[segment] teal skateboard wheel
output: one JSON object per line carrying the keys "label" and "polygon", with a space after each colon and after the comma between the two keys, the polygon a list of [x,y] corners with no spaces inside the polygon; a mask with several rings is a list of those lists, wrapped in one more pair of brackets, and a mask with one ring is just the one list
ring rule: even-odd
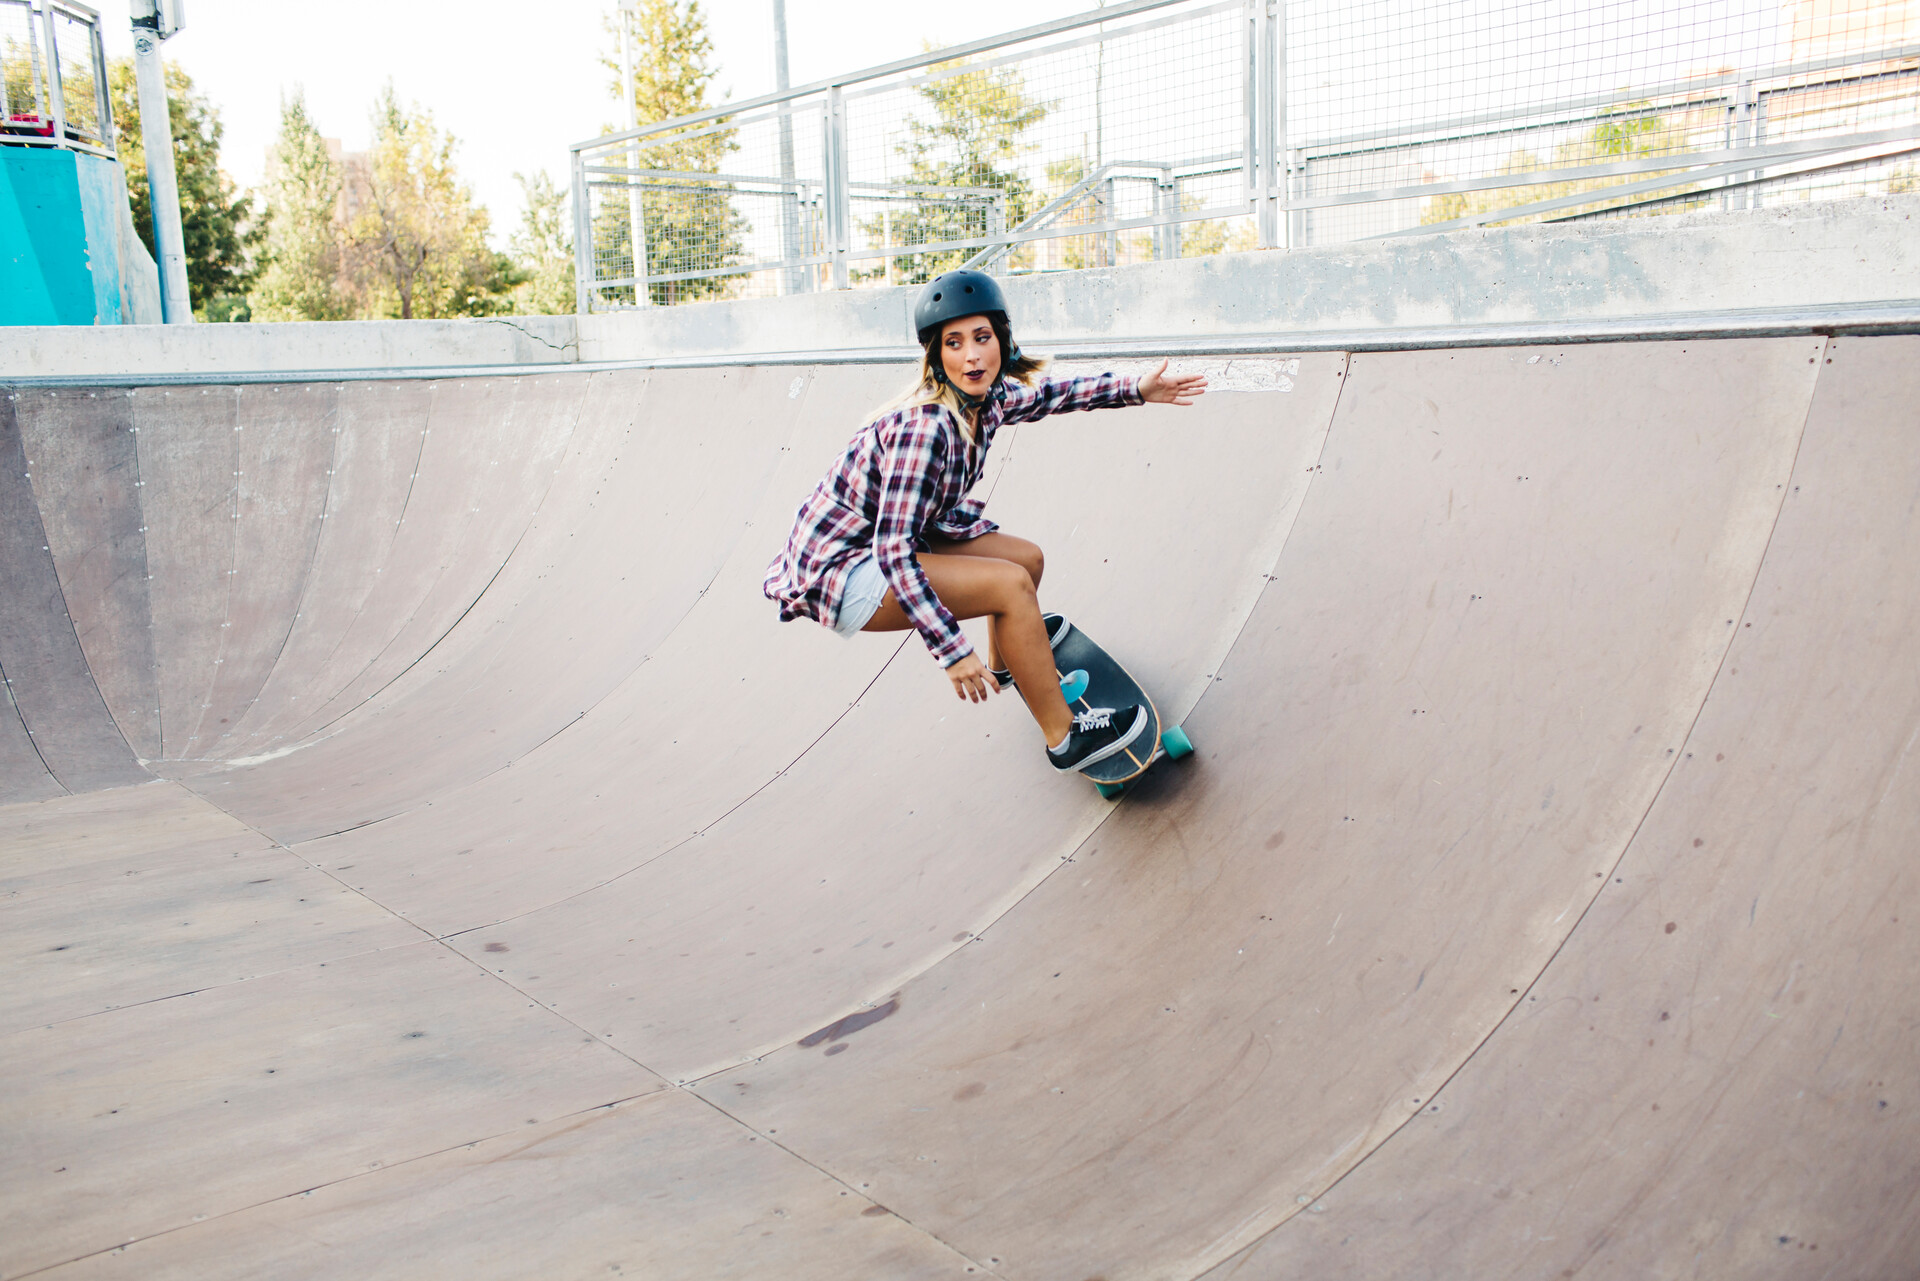
{"label": "teal skateboard wheel", "polygon": [[1194,751],[1193,745],[1183,728],[1176,726],[1165,728],[1161,737],[1161,746],[1169,758],[1178,759],[1188,756]]}
{"label": "teal skateboard wheel", "polygon": [[1084,669],[1077,669],[1062,676],[1061,685],[1063,697],[1067,703],[1072,704],[1084,696],[1090,684],[1090,677]]}
{"label": "teal skateboard wheel", "polygon": [[1109,800],[1114,800],[1120,797],[1126,790],[1125,784],[1112,784],[1100,782],[1096,782],[1096,788],[1102,797]]}

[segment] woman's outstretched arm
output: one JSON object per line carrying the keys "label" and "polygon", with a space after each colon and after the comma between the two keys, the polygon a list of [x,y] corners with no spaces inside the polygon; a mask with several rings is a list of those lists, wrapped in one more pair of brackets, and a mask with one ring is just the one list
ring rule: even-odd
{"label": "woman's outstretched arm", "polygon": [[1207,390],[1207,380],[1203,374],[1168,375],[1170,361],[1164,360],[1160,368],[1142,379],[1139,390],[1144,400],[1150,403],[1188,405]]}

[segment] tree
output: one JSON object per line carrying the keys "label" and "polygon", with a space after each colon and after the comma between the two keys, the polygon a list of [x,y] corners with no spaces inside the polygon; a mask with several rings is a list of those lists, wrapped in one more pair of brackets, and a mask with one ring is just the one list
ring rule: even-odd
{"label": "tree", "polygon": [[[1628,113],[1598,122],[1586,135],[1557,145],[1550,166],[1532,151],[1518,150],[1510,154],[1502,174],[1517,175],[1553,168],[1570,168],[1685,151],[1689,125],[1652,113],[1632,114]],[[1607,188],[1662,175],[1643,172],[1620,176],[1440,195],[1429,199],[1421,217],[1423,226],[1576,194],[1593,193],[1592,208],[1608,205]],[[1563,216],[1585,206],[1569,206],[1546,216]],[[1676,192],[1694,191],[1694,184],[1675,184]],[[1513,220],[1497,219],[1484,225],[1499,226]]]}
{"label": "tree", "polygon": [[[719,69],[711,65],[712,44],[699,0],[638,0],[632,30],[636,119],[642,126],[710,109],[709,92]],[[717,270],[743,260],[745,220],[734,207],[730,182],[683,177],[642,180],[642,202],[648,272],[655,275]],[[725,117],[648,142],[638,149],[639,168],[698,175],[722,173],[724,159],[738,148],[735,131]],[[595,219],[595,244],[619,251],[630,245],[630,208],[623,192],[601,187],[604,201]],[[651,286],[652,301],[668,303],[719,296],[728,286],[725,276],[698,276]],[[618,53],[616,15],[607,26],[616,36],[615,50],[600,60],[613,72],[612,91],[617,101],[625,94]]]}
{"label": "tree", "polygon": [[374,140],[364,166],[350,176],[349,205],[356,210],[348,236],[350,271],[361,294],[361,312],[410,319],[499,313],[518,277],[508,259],[488,246],[489,216],[457,174],[453,158],[456,140],[437,128],[429,111],[402,107],[390,82],[374,108]]}
{"label": "tree", "polygon": [[515,314],[569,314],[576,309],[574,260],[567,197],[544,171],[537,171],[531,179],[516,171],[514,176],[521,188],[525,202],[521,224],[510,241],[509,250],[516,270],[524,279],[513,291],[512,306]]}
{"label": "tree", "polygon": [[[229,313],[242,320],[243,298],[256,272],[250,256],[265,230],[253,222],[251,202],[218,166],[223,129],[217,109],[195,89],[191,77],[174,62],[164,63],[190,301],[196,313]],[[155,252],[152,213],[133,59],[124,57],[112,60],[108,83],[118,135],[118,152],[127,177],[134,227],[151,253]]]}
{"label": "tree", "polygon": [[302,91],[296,89],[293,98],[282,102],[280,133],[270,153],[264,192],[265,201],[263,267],[252,295],[254,318],[264,320],[337,320],[349,317],[352,303],[342,281],[343,251],[340,219],[342,172],[308,114]]}
{"label": "tree", "polygon": [[[1025,133],[1046,118],[1054,105],[1029,98],[1023,74],[1017,68],[985,69],[941,76],[965,64],[951,61],[935,65],[917,91],[932,106],[932,119],[909,119],[905,136],[895,150],[909,162],[908,183],[928,187],[994,188],[1002,193],[1005,226],[1015,226],[1039,206],[1031,181],[1017,166],[1018,158],[1034,149],[1022,140]],[[934,194],[916,201],[906,213],[892,220],[892,241],[904,245],[980,238],[991,231],[982,217],[982,202]],[[895,267],[909,283],[920,283],[967,260],[973,250],[957,249],[902,256]],[[869,234],[876,233],[879,225],[869,223]]]}

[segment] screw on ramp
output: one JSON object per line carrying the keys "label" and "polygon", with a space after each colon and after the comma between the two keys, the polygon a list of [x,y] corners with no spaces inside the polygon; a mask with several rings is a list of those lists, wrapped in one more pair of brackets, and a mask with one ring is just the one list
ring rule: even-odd
{"label": "screw on ramp", "polygon": [[[845,366],[550,375],[523,387],[354,383],[306,395],[316,412],[283,416],[292,463],[246,507],[185,483],[232,456],[192,389],[140,393],[144,492],[98,506],[141,512],[154,579],[88,577],[88,509],[35,489],[69,610],[99,690],[130,739],[158,720],[158,781],[0,806],[11,973],[0,1009],[5,1276],[422,1275],[1210,1277],[1836,1273],[1896,1277],[1915,1261],[1912,945],[1917,504],[1910,412],[1920,393],[1920,338],[1780,338],[1302,356],[1287,388],[1028,425],[1002,439],[991,513],[1047,549],[1046,598],[1122,651],[1201,744],[1113,808],[1046,770],[1019,705],[958,706],[915,642],[776,624],[757,586],[798,500],[899,371]],[[218,567],[249,607],[202,610]],[[171,737],[194,699],[228,708]],[[278,510],[299,536],[251,537]],[[507,404],[524,435],[485,419]]]}

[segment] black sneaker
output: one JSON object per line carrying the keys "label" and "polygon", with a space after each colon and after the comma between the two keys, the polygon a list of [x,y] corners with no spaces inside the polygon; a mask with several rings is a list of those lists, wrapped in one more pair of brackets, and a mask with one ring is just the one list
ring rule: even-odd
{"label": "black sneaker", "polygon": [[1060,771],[1079,770],[1109,758],[1130,746],[1149,725],[1151,718],[1144,705],[1135,705],[1127,709],[1094,708],[1075,716],[1065,749],[1057,753],[1048,749],[1049,761]]}
{"label": "black sneaker", "polygon": [[[1048,635],[1051,648],[1056,650],[1071,630],[1071,625],[1064,615],[1056,613],[1043,613],[1043,623]],[[1014,687],[1015,682],[1009,670],[1002,669],[988,669],[1001,691]]]}

